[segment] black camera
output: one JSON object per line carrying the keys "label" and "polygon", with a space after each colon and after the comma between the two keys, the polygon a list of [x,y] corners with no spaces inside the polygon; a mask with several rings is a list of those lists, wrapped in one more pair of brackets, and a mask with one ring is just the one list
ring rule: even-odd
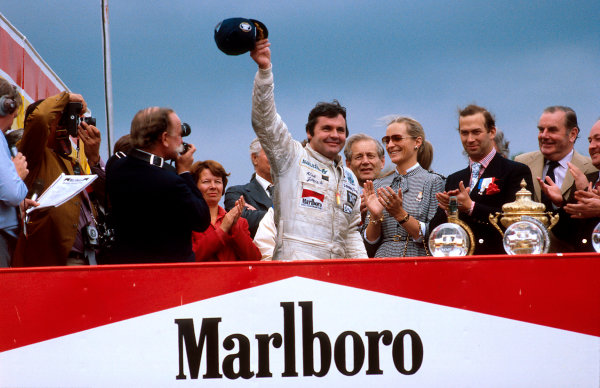
{"label": "black camera", "polygon": [[69,102],[65,108],[59,122],[60,126],[66,129],[68,134],[73,137],[77,137],[78,129],[81,120],[85,121],[89,125],[96,126],[96,119],[93,117],[85,117],[82,119],[80,118],[80,114],[83,108],[82,103],[78,102]]}
{"label": "black camera", "polygon": [[[182,123],[181,126],[181,135],[182,137],[186,137],[190,135],[191,133],[191,127],[190,125],[186,123]],[[190,144],[183,142],[183,150],[180,154],[185,154],[189,149],[190,148]]]}
{"label": "black camera", "polygon": [[112,247],[115,240],[115,234],[114,229],[108,227],[106,224],[100,223],[97,227],[99,234],[99,244],[101,248],[107,249]]}
{"label": "black camera", "polygon": [[82,121],[89,125],[94,126],[96,126],[96,118],[92,117],[84,117],[80,120]]}
{"label": "black camera", "polygon": [[190,144],[183,142],[183,148],[181,153],[180,154],[182,155],[186,153],[189,149],[190,148]]}

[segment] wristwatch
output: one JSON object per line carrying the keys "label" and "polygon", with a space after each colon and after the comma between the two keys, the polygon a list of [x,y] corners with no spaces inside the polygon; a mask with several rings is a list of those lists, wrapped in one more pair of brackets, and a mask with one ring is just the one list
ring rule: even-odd
{"label": "wristwatch", "polygon": [[402,219],[398,221],[400,225],[401,225],[405,223],[409,220],[410,217],[411,216],[407,213],[405,217]]}

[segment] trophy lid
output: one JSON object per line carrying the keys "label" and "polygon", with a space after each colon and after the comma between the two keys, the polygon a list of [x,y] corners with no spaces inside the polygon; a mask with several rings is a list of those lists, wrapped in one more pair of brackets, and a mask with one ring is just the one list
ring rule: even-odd
{"label": "trophy lid", "polygon": [[509,214],[513,215],[526,214],[524,215],[540,214],[540,215],[544,214],[546,207],[543,203],[536,202],[531,199],[531,192],[526,189],[526,183],[524,179],[520,183],[521,188],[516,194],[516,200],[513,202],[507,203],[502,206],[502,211],[505,216]]}

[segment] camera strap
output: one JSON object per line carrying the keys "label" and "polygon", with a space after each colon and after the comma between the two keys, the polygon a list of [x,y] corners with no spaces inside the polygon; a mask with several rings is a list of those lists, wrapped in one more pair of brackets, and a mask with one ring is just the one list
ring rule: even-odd
{"label": "camera strap", "polygon": [[[97,265],[96,254],[96,247],[88,245],[85,241],[90,237],[82,236],[84,240],[84,256],[88,261],[89,265]],[[92,223],[88,224],[88,226],[93,226],[97,232],[98,228],[98,223],[94,215],[94,208],[90,208],[90,212],[92,220]],[[85,196],[87,199],[87,205],[93,207],[91,200],[87,194]],[[82,230],[82,231],[79,233],[88,234]],[[85,227],[82,229],[86,229]]]}
{"label": "camera strap", "polygon": [[132,148],[134,149],[130,150],[128,156],[141,160],[147,163],[158,167],[163,169],[164,163],[164,159],[161,157],[145,151],[136,148]]}
{"label": "camera strap", "polygon": [[91,248],[87,248],[86,246],[84,254],[85,257],[88,261],[89,265],[97,265],[97,261],[95,256],[96,254],[95,250]]}

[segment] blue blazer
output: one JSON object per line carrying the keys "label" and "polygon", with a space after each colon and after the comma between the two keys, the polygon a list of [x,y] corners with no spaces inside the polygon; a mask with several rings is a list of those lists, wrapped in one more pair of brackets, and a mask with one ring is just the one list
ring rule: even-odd
{"label": "blue blazer", "polygon": [[242,217],[248,221],[251,236],[253,239],[255,235],[260,222],[268,210],[273,204],[272,200],[265,191],[256,178],[255,174],[253,174],[250,182],[244,185],[232,186],[227,189],[225,195],[224,204],[227,211],[234,207],[236,201],[242,196],[243,196],[246,203],[254,207],[256,210],[243,209]]}

